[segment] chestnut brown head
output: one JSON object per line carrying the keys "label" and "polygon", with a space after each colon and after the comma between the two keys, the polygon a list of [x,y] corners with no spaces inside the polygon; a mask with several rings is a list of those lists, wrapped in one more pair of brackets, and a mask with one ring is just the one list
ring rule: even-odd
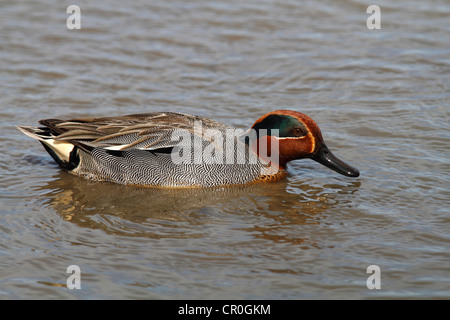
{"label": "chestnut brown head", "polygon": [[359,177],[359,171],[333,155],[324,142],[321,132],[315,121],[308,116],[299,112],[288,110],[278,110],[269,113],[261,117],[253,124],[252,129],[256,132],[258,140],[263,139],[269,143],[275,139],[278,144],[279,167],[284,168],[289,161],[306,158],[310,158],[335,171],[343,175],[351,177]]}

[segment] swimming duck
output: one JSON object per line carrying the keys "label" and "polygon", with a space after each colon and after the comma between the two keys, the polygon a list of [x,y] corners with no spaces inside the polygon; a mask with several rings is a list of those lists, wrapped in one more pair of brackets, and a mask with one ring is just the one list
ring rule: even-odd
{"label": "swimming duck", "polygon": [[62,168],[72,173],[89,179],[126,184],[159,187],[211,187],[277,181],[287,176],[286,169],[288,162],[297,159],[310,158],[345,176],[358,177],[359,171],[334,156],[325,144],[320,130],[314,120],[302,113],[289,110],[277,110],[264,115],[258,119],[248,131],[238,130],[205,117],[173,112],[159,112],[112,117],[88,118],[69,120],[50,119],[40,120],[41,127],[16,126],[25,134],[40,141],[46,150]]}

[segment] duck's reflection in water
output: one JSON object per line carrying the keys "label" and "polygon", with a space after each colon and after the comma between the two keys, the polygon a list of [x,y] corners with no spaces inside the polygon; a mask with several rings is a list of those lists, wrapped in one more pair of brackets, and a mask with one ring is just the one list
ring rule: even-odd
{"label": "duck's reflection in water", "polygon": [[361,184],[355,180],[348,184],[336,184],[323,187],[302,183],[283,181],[277,183],[202,189],[161,189],[119,185],[113,183],[89,181],[62,171],[56,175],[54,180],[41,187],[48,202],[64,219],[83,228],[100,229],[109,234],[138,237],[159,238],[195,238],[204,236],[204,230],[198,226],[222,223],[234,224],[230,228],[250,233],[252,237],[268,239],[275,242],[289,242],[298,245],[305,242],[300,233],[294,236],[285,232],[287,226],[319,224],[326,218],[328,211],[334,212],[333,207],[353,206],[355,194]]}

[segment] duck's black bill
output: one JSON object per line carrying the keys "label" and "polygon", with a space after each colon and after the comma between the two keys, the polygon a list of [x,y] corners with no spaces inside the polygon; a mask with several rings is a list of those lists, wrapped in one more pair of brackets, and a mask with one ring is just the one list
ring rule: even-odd
{"label": "duck's black bill", "polygon": [[336,157],[331,152],[325,144],[322,144],[318,149],[310,158],[333,170],[343,175],[351,177],[357,177],[360,175],[359,171]]}

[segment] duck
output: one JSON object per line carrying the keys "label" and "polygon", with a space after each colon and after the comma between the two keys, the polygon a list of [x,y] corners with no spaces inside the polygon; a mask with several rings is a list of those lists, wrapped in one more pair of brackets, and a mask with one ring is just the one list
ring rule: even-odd
{"label": "duck", "polygon": [[346,177],[359,177],[359,171],[334,155],[325,144],[321,131],[315,121],[304,113],[291,110],[276,110],[263,115],[246,131],[232,127],[202,116],[173,112],[157,112],[116,116],[71,119],[67,120],[55,119],[44,119],[39,121],[40,126],[16,126],[24,134],[39,141],[50,155],[61,168],[71,173],[91,180],[112,182],[121,184],[165,188],[198,188],[217,187],[279,181],[287,177],[287,166],[290,161],[301,159],[311,159]]}

